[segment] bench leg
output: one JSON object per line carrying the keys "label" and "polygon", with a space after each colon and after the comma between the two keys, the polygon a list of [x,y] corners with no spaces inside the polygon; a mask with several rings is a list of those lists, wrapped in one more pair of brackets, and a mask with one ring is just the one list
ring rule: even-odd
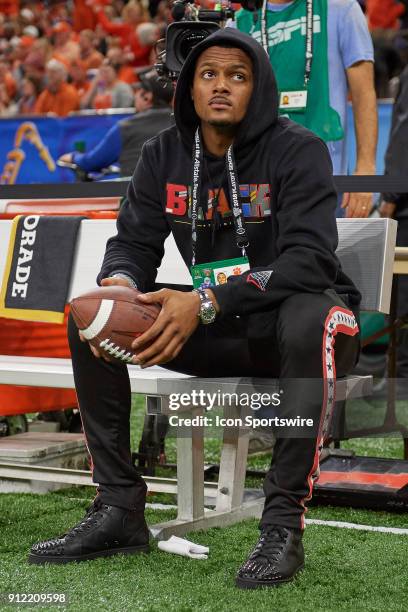
{"label": "bench leg", "polygon": [[[230,511],[237,508],[242,504],[245,482],[249,437],[249,431],[242,427],[230,428],[232,427],[225,427],[223,435],[223,443],[221,455],[216,506],[216,511],[222,512],[226,511]],[[229,418],[237,418],[238,412],[235,407],[226,407],[224,410],[224,417]]]}
{"label": "bench leg", "polygon": [[[249,437],[249,432],[244,432],[242,428],[224,430],[224,436],[217,494],[216,510],[204,510],[204,468],[203,445],[203,429],[195,427],[190,429],[186,438],[187,428],[183,432],[183,436],[178,436],[177,444],[178,515],[177,519],[150,526],[151,535],[159,540],[167,539],[172,535],[183,536],[194,531],[231,525],[249,518],[261,518],[265,499],[258,499],[242,504]],[[231,413],[224,407],[224,416],[238,416],[236,408],[231,408]],[[201,410],[195,409],[190,412],[192,417],[202,414]]]}
{"label": "bench leg", "polygon": [[[190,520],[195,520],[204,517],[204,448],[203,427],[196,426],[194,427],[183,427],[178,436],[177,441],[177,471],[178,493],[178,519],[183,521]],[[187,418],[199,416],[203,414],[203,408],[194,408],[191,412],[183,413],[183,417]]]}

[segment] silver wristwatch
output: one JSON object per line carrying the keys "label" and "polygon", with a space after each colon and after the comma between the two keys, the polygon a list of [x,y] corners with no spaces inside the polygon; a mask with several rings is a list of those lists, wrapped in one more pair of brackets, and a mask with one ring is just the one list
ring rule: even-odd
{"label": "silver wristwatch", "polygon": [[216,310],[212,301],[207,295],[204,290],[200,289],[196,289],[192,290],[199,295],[201,301],[200,310],[198,315],[202,323],[206,325],[214,322],[217,314]]}

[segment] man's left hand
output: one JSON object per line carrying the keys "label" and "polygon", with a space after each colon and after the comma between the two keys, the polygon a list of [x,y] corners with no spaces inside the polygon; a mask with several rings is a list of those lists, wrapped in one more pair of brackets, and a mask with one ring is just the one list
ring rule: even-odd
{"label": "man's left hand", "polygon": [[[138,357],[133,358],[133,363],[140,365],[144,368],[169,362],[177,356],[185,343],[200,323],[199,315],[200,307],[200,298],[198,294],[191,292],[184,292],[167,289],[163,289],[159,291],[139,295],[137,299],[146,304],[159,304],[162,308],[154,324],[143,334],[132,343],[132,347]],[[151,342],[151,346],[145,346]]]}
{"label": "man's left hand", "polygon": [[367,218],[371,212],[373,207],[373,193],[344,193],[342,203],[342,208],[346,210],[346,218]]}

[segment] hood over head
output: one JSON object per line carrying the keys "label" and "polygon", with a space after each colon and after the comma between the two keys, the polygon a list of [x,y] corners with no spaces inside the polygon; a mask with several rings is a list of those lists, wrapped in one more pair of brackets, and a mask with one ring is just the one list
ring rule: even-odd
{"label": "hood over head", "polygon": [[195,111],[194,104],[191,98],[190,89],[193,81],[195,66],[198,58],[205,49],[215,46],[228,46],[242,49],[251,59],[253,64],[253,79],[254,87],[246,115],[240,124],[234,142],[234,150],[239,157],[239,150],[257,139],[271,126],[276,122],[278,115],[278,94],[276,82],[269,58],[260,44],[250,36],[241,32],[234,28],[225,28],[215,32],[194,47],[188,56],[181,70],[177,84],[175,95],[174,111],[176,124],[184,142],[189,147],[193,145],[195,131],[200,121]]}

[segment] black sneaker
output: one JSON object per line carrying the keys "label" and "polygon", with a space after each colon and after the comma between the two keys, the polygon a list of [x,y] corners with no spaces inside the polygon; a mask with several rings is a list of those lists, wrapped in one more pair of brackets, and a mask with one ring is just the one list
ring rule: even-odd
{"label": "black sneaker", "polygon": [[130,511],[117,507],[104,504],[97,498],[88,509],[84,518],[67,533],[57,538],[35,544],[31,549],[28,559],[30,563],[38,564],[51,563],[66,563],[74,561],[81,561],[110,556],[118,553],[127,554],[134,554],[142,552],[149,553],[149,532],[144,517],[143,510],[137,511]]}
{"label": "black sneaker", "polygon": [[298,529],[293,529],[277,526],[267,526],[262,529],[260,539],[248,559],[241,567],[236,578],[236,585],[241,588],[252,589],[264,586],[274,586],[291,581],[297,572],[304,568],[304,551],[302,541],[302,531]]}

